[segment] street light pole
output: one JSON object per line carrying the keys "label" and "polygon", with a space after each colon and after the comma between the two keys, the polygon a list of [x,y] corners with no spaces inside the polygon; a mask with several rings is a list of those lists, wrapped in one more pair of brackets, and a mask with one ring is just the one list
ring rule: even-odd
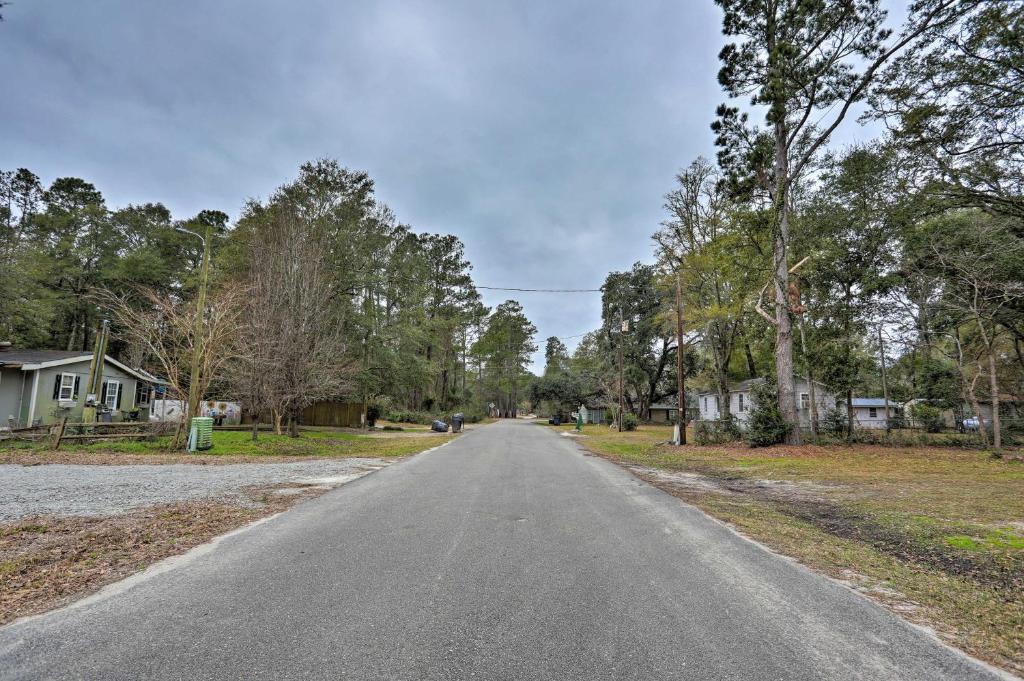
{"label": "street light pole", "polygon": [[193,235],[203,241],[203,255],[200,274],[200,285],[198,290],[196,316],[194,322],[194,331],[192,361],[189,386],[188,413],[189,418],[195,418],[198,414],[200,401],[202,397],[199,391],[200,366],[203,347],[203,319],[205,312],[210,259],[210,241],[212,229],[212,225],[207,225],[205,237],[182,227],[175,227],[176,231]]}

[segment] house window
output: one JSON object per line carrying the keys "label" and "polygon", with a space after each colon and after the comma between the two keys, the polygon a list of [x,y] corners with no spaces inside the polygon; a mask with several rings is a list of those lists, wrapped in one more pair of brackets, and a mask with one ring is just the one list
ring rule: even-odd
{"label": "house window", "polygon": [[668,412],[668,416],[667,420],[674,423],[677,419],[678,410],[674,409],[670,409]]}
{"label": "house window", "polygon": [[873,407],[869,407],[869,417],[873,419],[878,417],[877,416],[877,408]]}
{"label": "house window", "polygon": [[144,383],[141,381],[137,381],[136,385],[135,406],[142,408],[148,407],[150,402],[150,389],[149,385]]}
{"label": "house window", "polygon": [[801,409],[808,410],[810,406],[809,395],[806,393],[801,393],[800,395]]}
{"label": "house window", "polygon": [[74,393],[75,375],[70,373],[62,373],[61,375],[58,399],[60,401],[70,401],[74,399]]}
{"label": "house window", "polygon": [[738,409],[739,413],[744,411],[744,396],[741,392],[739,395],[738,393]]}
{"label": "house window", "polygon": [[720,412],[721,408],[720,401],[720,397],[716,395],[716,411]]}
{"label": "house window", "polygon": [[706,396],[704,399],[704,410],[707,414],[708,410],[708,399]]}
{"label": "house window", "polygon": [[106,386],[105,404],[112,411],[117,409],[120,393],[120,382],[115,380],[108,380]]}

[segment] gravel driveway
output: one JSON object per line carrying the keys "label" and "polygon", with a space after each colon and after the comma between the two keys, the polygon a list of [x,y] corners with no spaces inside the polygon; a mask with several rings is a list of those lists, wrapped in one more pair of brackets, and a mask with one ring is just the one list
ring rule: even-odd
{"label": "gravel driveway", "polygon": [[206,466],[185,464],[113,466],[83,465],[42,465],[36,466],[0,465],[0,521],[6,522],[33,515],[84,516],[99,516],[115,514],[146,506],[214,498],[246,501],[245,487],[292,483],[336,486],[391,464],[391,460],[372,458],[352,458],[341,460],[256,464],[237,464]]}

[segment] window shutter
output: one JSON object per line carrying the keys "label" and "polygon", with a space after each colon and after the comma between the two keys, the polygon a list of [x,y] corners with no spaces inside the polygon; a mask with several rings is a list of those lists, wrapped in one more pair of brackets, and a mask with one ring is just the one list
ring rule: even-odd
{"label": "window shutter", "polygon": [[108,385],[106,381],[103,381],[101,388],[101,392],[99,400],[100,403],[105,403],[106,399],[107,389]]}
{"label": "window shutter", "polygon": [[116,403],[116,409],[119,410],[121,409],[121,405],[123,389],[122,390],[123,386],[119,384],[117,392]]}
{"label": "window shutter", "polygon": [[73,399],[77,400],[79,392],[80,380],[80,376],[76,375],[74,380],[73,395]]}
{"label": "window shutter", "polygon": [[61,382],[61,375],[59,372],[55,377],[55,381],[53,393],[53,400],[59,400],[59,394]]}

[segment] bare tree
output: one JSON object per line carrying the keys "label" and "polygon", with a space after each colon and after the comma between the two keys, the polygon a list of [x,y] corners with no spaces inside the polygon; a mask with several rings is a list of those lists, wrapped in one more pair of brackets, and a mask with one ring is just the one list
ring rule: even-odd
{"label": "bare tree", "polygon": [[290,418],[290,435],[298,437],[297,426],[302,410],[315,401],[339,397],[350,389],[355,368],[348,357],[342,331],[333,314],[335,298],[340,292],[333,290],[328,263],[330,245],[328,236],[315,220],[309,219],[286,199],[269,206],[256,222],[253,238],[249,245],[249,312],[244,325],[246,341],[255,343],[242,354],[250,369],[249,408],[269,408]]}
{"label": "bare tree", "polygon": [[[194,302],[140,286],[132,296],[103,289],[96,293],[97,299],[110,313],[122,337],[130,344],[143,348],[152,365],[153,371],[166,380],[169,393],[175,399],[184,400],[188,393],[191,368],[196,344],[196,307]],[[227,362],[233,357],[241,310],[239,292],[232,288],[223,288],[209,297],[200,329],[203,336],[199,353],[198,394],[202,397]],[[180,427],[172,442],[172,448],[179,446]]]}

